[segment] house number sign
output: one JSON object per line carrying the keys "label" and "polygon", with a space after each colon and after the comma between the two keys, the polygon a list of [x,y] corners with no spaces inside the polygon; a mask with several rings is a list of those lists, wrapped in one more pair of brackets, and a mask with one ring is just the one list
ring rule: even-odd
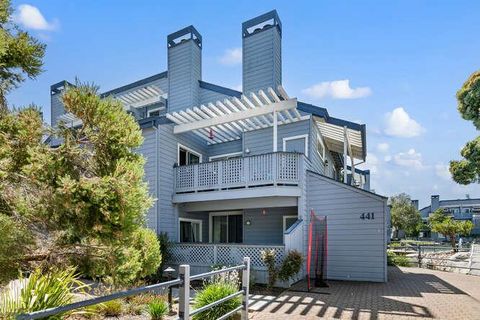
{"label": "house number sign", "polygon": [[366,212],[368,213],[364,213],[360,214],[360,219],[365,220],[371,220],[375,219],[374,212]]}

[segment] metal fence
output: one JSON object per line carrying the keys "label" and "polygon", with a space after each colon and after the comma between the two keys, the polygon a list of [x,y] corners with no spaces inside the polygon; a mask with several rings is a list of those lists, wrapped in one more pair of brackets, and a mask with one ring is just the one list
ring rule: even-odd
{"label": "metal fence", "polygon": [[[183,320],[190,319],[190,317],[215,307],[235,297],[242,296],[242,304],[216,320],[221,320],[226,319],[241,310],[241,320],[248,320],[249,295],[250,263],[250,257],[245,257],[242,264],[235,266],[195,275],[190,275],[190,265],[181,265],[179,268],[179,275],[177,279],[172,280],[165,282],[118,292],[112,294],[85,300],[62,306],[24,314],[17,315],[15,319],[20,320],[40,319],[50,316],[62,314],[70,311],[95,305],[109,301],[136,295],[142,293],[158,291],[172,286],[179,285],[178,314],[178,319]],[[241,289],[235,293],[202,307],[190,311],[190,281],[199,280],[209,278],[219,274],[231,272],[235,270],[242,270],[242,276]]]}

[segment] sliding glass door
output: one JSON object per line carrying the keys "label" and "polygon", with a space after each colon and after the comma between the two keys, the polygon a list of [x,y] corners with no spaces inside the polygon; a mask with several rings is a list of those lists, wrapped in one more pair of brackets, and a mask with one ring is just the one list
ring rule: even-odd
{"label": "sliding glass door", "polygon": [[226,212],[224,213],[211,213],[211,228],[212,242],[217,243],[243,243],[243,216],[241,212]]}

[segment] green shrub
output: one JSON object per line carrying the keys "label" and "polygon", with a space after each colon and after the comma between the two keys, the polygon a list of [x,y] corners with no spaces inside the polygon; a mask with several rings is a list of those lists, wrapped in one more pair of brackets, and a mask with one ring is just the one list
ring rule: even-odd
{"label": "green shrub", "polygon": [[[218,281],[206,285],[201,291],[197,292],[194,303],[194,309],[197,309],[226,297],[238,291],[237,285],[227,281]],[[193,316],[193,320],[211,320],[216,319],[240,306],[241,304],[241,298],[238,296],[219,305]]]}
{"label": "green shrub", "polygon": [[303,258],[300,252],[296,250],[292,250],[288,252],[281,265],[278,274],[278,278],[283,281],[287,281],[293,278],[297,274],[299,273],[303,262]]}
{"label": "green shrub", "polygon": [[272,288],[275,284],[277,279],[278,274],[277,269],[275,265],[275,261],[276,253],[274,249],[268,250],[268,249],[260,252],[261,256],[261,260],[264,262],[267,267],[268,277],[268,286]]}
{"label": "green shrub", "polygon": [[148,304],[148,312],[152,320],[162,320],[164,316],[168,313],[169,310],[167,302],[165,300],[157,298],[152,301]]}
{"label": "green shrub", "polygon": [[[4,289],[0,297],[0,319],[13,319],[15,314],[37,311],[69,304],[73,302],[75,293],[84,291],[85,285],[79,281],[72,267],[62,271],[58,270],[52,270],[46,273],[38,269],[32,272],[28,278],[19,277],[20,279],[12,282]],[[48,319],[63,319],[64,315],[53,316]]]}
{"label": "green shrub", "polygon": [[96,309],[97,312],[105,316],[110,317],[117,317],[121,315],[123,311],[123,304],[122,300],[118,299],[116,299],[99,304],[97,308]]}
{"label": "green shrub", "polygon": [[33,243],[33,237],[30,231],[22,224],[15,220],[11,217],[4,214],[0,213],[0,271],[0,284],[5,283],[17,277],[20,269],[22,269],[22,260],[27,253],[29,248]]}
{"label": "green shrub", "polygon": [[160,244],[156,234],[152,229],[146,228],[141,228],[135,232],[133,239],[134,243],[133,244],[136,249],[140,252],[141,269],[136,278],[143,278],[147,276],[155,273],[159,267],[162,261],[162,257],[160,248]]}
{"label": "green shrub", "polygon": [[409,267],[411,266],[411,262],[409,258],[403,255],[399,255],[393,252],[394,251],[387,250],[387,264],[390,266],[398,266]]}

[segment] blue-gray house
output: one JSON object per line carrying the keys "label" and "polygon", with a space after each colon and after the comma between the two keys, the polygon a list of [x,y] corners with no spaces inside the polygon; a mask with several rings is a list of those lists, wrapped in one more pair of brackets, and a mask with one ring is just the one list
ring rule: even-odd
{"label": "blue-gray house", "polygon": [[[232,264],[241,261],[243,256],[250,256],[257,281],[265,281],[265,268],[260,259],[260,251],[267,248],[276,249],[278,262],[288,250],[296,249],[306,254],[310,212],[327,217],[328,231],[328,279],[386,281],[386,249],[388,210],[385,198],[370,191],[370,172],[357,169],[355,165],[366,159],[366,126],[333,117],[324,108],[299,101],[289,95],[282,85],[282,24],[275,10],[242,23],[243,63],[243,93],[202,80],[202,56],[203,38],[192,25],[167,36],[168,59],[166,71],[107,92],[102,96],[112,96],[123,102],[127,111],[137,118],[146,139],[139,151],[147,158],[145,170],[151,194],[157,200],[148,214],[148,226],[160,233],[165,231],[173,242],[170,264],[190,263],[194,272],[199,272],[215,264]],[[78,124],[78,120],[65,112],[59,100],[65,81],[52,86],[52,124],[62,121]]]}

